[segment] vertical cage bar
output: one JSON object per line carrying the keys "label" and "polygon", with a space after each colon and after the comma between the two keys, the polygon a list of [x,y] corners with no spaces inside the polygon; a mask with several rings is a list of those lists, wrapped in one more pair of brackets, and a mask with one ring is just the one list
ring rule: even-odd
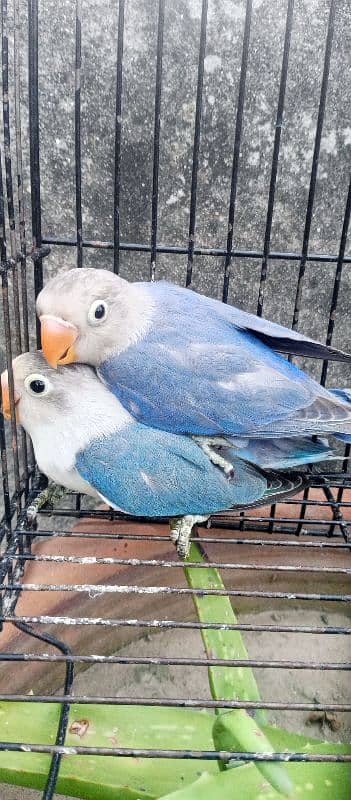
{"label": "vertical cage bar", "polygon": [[21,284],[22,306],[23,340],[23,350],[29,351],[28,299],[27,297],[26,242],[25,213],[24,201],[23,180],[22,146],[21,115],[20,101],[21,95],[21,72],[20,49],[20,23],[19,0],[14,0],[14,94],[15,116],[16,152],[17,185],[18,205],[19,230],[21,261]]}
{"label": "vertical cage bar", "polygon": [[[15,219],[11,151],[10,111],[9,98],[9,72],[8,49],[8,27],[7,0],[2,0],[1,5],[2,64],[2,86],[4,143],[6,186],[8,218],[10,240],[10,251],[13,264],[12,271],[12,284],[14,317],[11,329],[13,333],[13,339],[15,346],[15,356],[22,352],[21,322],[19,292],[19,284]],[[26,488],[28,484],[28,468],[26,435],[22,427],[19,434]]]}
{"label": "vertical cage bar", "polygon": [[118,21],[117,60],[116,93],[116,110],[115,133],[115,156],[114,179],[114,259],[113,268],[115,273],[118,274],[120,269],[120,197],[121,175],[121,148],[122,126],[122,111],[123,63],[124,31],[124,18],[125,0],[119,0]]}
{"label": "vertical cage bar", "polygon": [[20,472],[19,467],[18,444],[16,421],[15,415],[14,392],[14,383],[12,365],[11,325],[10,318],[8,278],[7,271],[5,270],[2,276],[3,315],[4,317],[4,334],[6,349],[6,353],[8,372],[8,381],[11,404],[11,435],[13,458],[14,470],[15,488],[17,497],[18,511],[20,507]]}
{"label": "vertical cage bar", "polygon": [[155,280],[156,255],[157,237],[158,205],[159,158],[160,140],[161,106],[162,80],[163,41],[164,29],[165,0],[159,0],[158,19],[157,53],[156,70],[155,97],[154,126],[153,165],[152,200],[151,246],[150,267],[150,279]]}
{"label": "vertical cage bar", "polygon": [[[351,176],[350,179],[344,216],[341,236],[337,263],[331,303],[329,315],[328,327],[326,341],[327,346],[331,345],[335,322],[335,317],[339,295],[344,258],[348,233],[351,209]],[[325,385],[328,367],[328,362],[327,360],[323,362],[321,377],[321,381],[322,385]]]}
{"label": "vertical cage bar", "polygon": [[[351,175],[349,185],[344,216],[341,235],[334,284],[329,316],[326,344],[331,346],[335,323],[335,319],[341,283],[341,279],[349,226],[351,210]],[[342,472],[347,472],[349,467],[350,445],[347,444],[344,451],[345,459],[342,465]],[[323,361],[321,376],[321,384],[325,386],[328,368],[328,360]],[[337,494],[337,503],[341,503],[343,496],[343,487],[339,487]],[[333,525],[330,532],[333,532]]]}
{"label": "vertical cage bar", "polygon": [[83,263],[83,253],[82,212],[82,201],[81,190],[82,180],[81,157],[81,0],[76,0],[75,50],[75,194],[76,216],[77,252],[77,267],[82,267]]}
{"label": "vertical cage bar", "polygon": [[[349,460],[351,452],[351,445],[346,443],[344,455],[344,459],[342,463],[342,472],[344,475],[348,473],[349,467]],[[342,501],[343,497],[344,487],[340,486],[337,493],[337,502],[339,503]]]}
{"label": "vertical cage bar", "polygon": [[309,495],[309,487],[304,489],[303,498],[303,502],[300,507],[299,518],[296,528],[295,534],[298,536],[302,533],[303,527],[303,523],[306,515],[307,507],[307,503]]}
{"label": "vertical cage bar", "polygon": [[[66,664],[64,686],[63,691],[66,696],[71,696],[74,677],[74,662],[68,659],[73,653],[66,644],[50,634],[40,633],[32,629],[30,625],[21,622],[17,622],[16,627],[27,635],[45,643],[55,648],[68,657]],[[55,753],[52,756],[46,784],[42,796],[42,800],[52,800],[55,792],[60,767],[63,755]],[[56,745],[60,746],[64,745],[68,726],[70,707],[70,703],[62,703],[55,742]]]}
{"label": "vertical cage bar", "polygon": [[[11,403],[11,423],[12,445],[15,487],[17,498],[17,508],[20,509],[20,481],[17,433],[14,407],[14,387],[12,367],[12,351],[11,332],[7,268],[8,270],[7,260],[5,225],[4,194],[3,193],[3,176],[1,150],[0,153],[0,253],[2,269],[2,294],[5,344],[8,369],[8,380]],[[8,479],[7,464],[4,459],[3,463],[5,470],[5,483]]]}
{"label": "vertical cage bar", "polygon": [[294,0],[289,0],[287,10],[285,34],[279,93],[272,160],[268,203],[263,251],[263,258],[261,266],[261,272],[257,308],[256,314],[261,317],[263,312],[264,292],[264,287],[267,276],[268,263],[275,196],[280,146],[284,109],[289,59],[291,36],[293,22]]}
{"label": "vertical cage bar", "polygon": [[7,7],[7,0],[1,0],[1,27],[2,49],[2,94],[3,116],[4,154],[8,218],[11,258],[13,261],[12,278],[14,315],[13,338],[15,349],[15,356],[21,352],[21,328],[19,298],[19,292],[16,239],[12,173],[11,154],[10,116],[9,101],[9,75],[8,52],[8,30]]}
{"label": "vertical cage bar", "polygon": [[[279,90],[276,120],[272,159],[270,181],[263,250],[263,258],[261,264],[261,271],[256,312],[257,316],[262,316],[264,299],[264,288],[267,277],[268,264],[275,197],[276,186],[283,119],[285,100],[287,78],[288,72],[290,47],[294,8],[294,0],[288,0],[285,31]],[[268,528],[269,532],[273,532],[274,528],[274,520],[277,506],[273,505],[270,510],[270,515],[271,519]]]}
{"label": "vertical cage bar", "polygon": [[[14,0],[13,8],[14,22],[13,54],[14,60],[14,96],[15,118],[16,158],[17,184],[18,214],[18,226],[20,245],[21,287],[23,343],[23,351],[30,351],[29,338],[28,301],[27,286],[27,256],[25,210],[23,183],[22,138],[21,113],[21,69],[20,46],[21,39],[20,18],[20,9],[19,0]],[[29,489],[29,466],[33,472],[35,462],[33,446],[29,437],[27,438],[23,428],[21,431],[25,468],[24,474],[25,482],[25,497]]]}
{"label": "vertical cage bar", "polygon": [[[317,176],[318,167],[327,93],[329,76],[331,54],[334,31],[335,9],[335,0],[331,0],[328,21],[328,25],[321,88],[313,155],[308,198],[305,221],[302,249],[302,257],[300,263],[297,285],[292,325],[292,329],[297,329],[298,325],[302,296],[303,281],[306,267],[309,244]],[[300,510],[300,520],[297,526],[296,532],[297,536],[301,533],[306,512],[307,505],[305,503]],[[309,494],[309,488],[305,489],[303,499],[307,501]],[[293,357],[289,356],[290,362]]]}
{"label": "vertical cage bar", "polygon": [[223,302],[227,302],[229,289],[230,275],[230,269],[232,257],[234,226],[236,198],[239,166],[241,139],[244,107],[247,69],[249,49],[252,9],[252,0],[247,0],[243,41],[238,97],[232,167],[230,197],[228,219],[228,226],[226,250],[224,276],[222,298]]}
{"label": "vertical cage bar", "polygon": [[[42,258],[40,254],[42,243],[41,218],[40,166],[39,135],[38,58],[38,0],[28,0],[28,66],[29,88],[29,128],[30,162],[31,204],[33,245],[34,257],[34,282],[35,298],[43,288],[43,273]],[[40,328],[39,319],[36,320],[37,342],[38,349],[41,345]]]}
{"label": "vertical cage bar", "polygon": [[[25,212],[23,184],[22,143],[21,120],[21,71],[20,48],[20,21],[19,0],[14,0],[13,8],[14,30],[13,48],[14,68],[14,97],[15,119],[16,161],[17,194],[18,204],[18,226],[20,249],[19,255],[20,259],[21,294],[22,314],[22,351],[29,351],[29,332],[28,309],[27,280],[27,260]],[[31,440],[26,434],[23,428],[20,428],[24,465],[25,497],[29,490],[29,464],[32,471],[35,462],[33,446]]]}
{"label": "vertical cage bar", "polygon": [[[0,445],[1,461],[2,481],[3,499],[4,505],[5,523],[8,530],[11,530],[11,506],[8,475],[8,467],[5,432],[4,419],[3,414],[0,412]],[[0,400],[2,406],[2,398],[1,383],[0,386]],[[0,536],[0,544],[1,542],[1,534]]]}
{"label": "vertical cage bar", "polygon": [[302,256],[300,264],[293,317],[292,328],[297,329],[301,304],[303,279],[305,272],[309,243],[313,211],[317,175],[324,118],[329,75],[331,54],[334,30],[335,12],[335,0],[331,0],[328,22],[328,26],[325,50],[322,82],[321,86],[319,106],[312,164],[304,230],[302,249]]}
{"label": "vertical cage bar", "polygon": [[[43,800],[52,800],[56,789],[56,785],[62,760],[62,755],[58,754],[53,754],[46,785],[43,794]],[[60,716],[55,744],[60,746],[64,745],[66,737],[69,719],[70,707],[68,703],[61,704]],[[70,695],[71,693],[74,676],[74,662],[67,662],[66,667],[66,673],[64,687],[64,691],[65,695]],[[61,652],[67,654],[71,653],[70,649],[62,642],[55,640],[55,646],[59,646]]]}
{"label": "vertical cage bar", "polygon": [[189,224],[188,247],[188,258],[186,278],[186,286],[191,286],[193,262],[196,215],[197,187],[199,160],[200,137],[201,131],[203,79],[204,75],[204,64],[206,45],[207,11],[208,13],[208,0],[202,0],[202,6],[200,35],[196,101],[195,122],[192,168],[191,189]]}

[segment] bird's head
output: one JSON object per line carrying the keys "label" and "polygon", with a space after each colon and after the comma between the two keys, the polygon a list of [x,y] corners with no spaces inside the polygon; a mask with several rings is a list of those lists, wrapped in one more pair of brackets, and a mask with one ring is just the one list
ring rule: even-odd
{"label": "bird's head", "polygon": [[[48,365],[42,353],[38,351],[33,353],[25,353],[14,359],[12,363],[14,387],[14,400],[17,420],[31,436],[37,425],[42,426],[68,416],[80,400],[80,391],[84,392],[83,382],[96,380],[90,367],[80,365],[56,370]],[[5,370],[1,376],[2,402],[2,408],[5,418],[10,419],[10,395],[8,374]]]}
{"label": "bird's head", "polygon": [[137,320],[137,313],[133,299],[133,285],[107,270],[81,268],[58,274],[43,288],[37,299],[37,311],[41,324],[41,337],[44,356],[52,367],[80,362],[97,367],[116,350],[121,349],[129,343],[128,336]]}

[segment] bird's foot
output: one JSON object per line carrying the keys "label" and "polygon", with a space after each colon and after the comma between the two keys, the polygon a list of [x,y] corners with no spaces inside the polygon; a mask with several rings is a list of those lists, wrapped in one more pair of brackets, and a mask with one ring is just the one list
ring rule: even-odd
{"label": "bird's foot", "polygon": [[51,483],[50,482],[46,489],[42,490],[27,508],[26,513],[27,522],[33,527],[35,526],[37,516],[41,509],[46,505],[54,507],[55,505],[64,495],[69,493],[69,490],[61,486]]}
{"label": "bird's foot", "polygon": [[232,463],[230,462],[221,455],[216,448],[220,448],[224,446],[228,447],[227,439],[215,437],[200,437],[194,436],[193,438],[213,464],[219,467],[224,473],[228,480],[233,480],[235,475],[235,471]]}
{"label": "bird's foot", "polygon": [[170,523],[171,530],[170,537],[176,546],[177,552],[180,559],[186,559],[189,554],[190,546],[190,539],[194,525],[198,523],[207,521],[208,516],[192,515],[187,515],[179,519],[172,520]]}

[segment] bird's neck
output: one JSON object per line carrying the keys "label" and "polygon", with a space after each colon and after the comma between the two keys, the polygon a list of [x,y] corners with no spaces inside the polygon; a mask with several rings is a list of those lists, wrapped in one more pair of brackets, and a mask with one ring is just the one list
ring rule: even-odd
{"label": "bird's neck", "polygon": [[67,469],[72,468],[75,463],[77,453],[84,448],[96,438],[100,438],[122,429],[133,421],[130,415],[100,381],[96,380],[90,386],[90,391],[86,390],[83,384],[71,400],[70,405],[58,414],[57,409],[53,409],[51,418],[49,413],[42,417],[39,424],[27,427],[27,431],[32,439],[37,461],[42,469],[49,463],[61,464]]}
{"label": "bird's neck", "polygon": [[121,298],[120,309],[120,315],[118,315],[118,321],[113,332],[113,339],[110,346],[107,346],[104,353],[104,361],[106,361],[111,357],[118,355],[145,337],[145,336],[152,326],[156,314],[155,302],[151,288],[152,284],[140,283],[136,283],[130,284],[126,282],[126,290]]}

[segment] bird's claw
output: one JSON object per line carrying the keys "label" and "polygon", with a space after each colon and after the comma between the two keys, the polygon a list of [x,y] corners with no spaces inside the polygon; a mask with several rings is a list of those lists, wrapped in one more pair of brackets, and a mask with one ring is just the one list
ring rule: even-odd
{"label": "bird's claw", "polygon": [[170,526],[171,530],[170,537],[173,542],[176,546],[177,553],[180,559],[184,560],[188,557],[190,549],[190,539],[194,525],[197,523],[207,521],[208,516],[187,515],[179,519],[171,521]]}
{"label": "bird's claw", "polygon": [[233,480],[235,476],[235,471],[232,463],[221,455],[219,451],[225,447],[228,447],[228,442],[224,439],[220,437],[213,437],[193,436],[194,441],[198,444],[205,454],[213,464],[223,471],[228,481]]}
{"label": "bird's claw", "polygon": [[56,502],[57,502],[66,494],[68,494],[68,490],[61,486],[59,486],[53,483],[50,483],[45,489],[41,491],[28,507],[26,511],[26,516],[28,524],[33,528],[36,524],[37,516],[41,509],[46,505],[50,507],[54,507]]}

